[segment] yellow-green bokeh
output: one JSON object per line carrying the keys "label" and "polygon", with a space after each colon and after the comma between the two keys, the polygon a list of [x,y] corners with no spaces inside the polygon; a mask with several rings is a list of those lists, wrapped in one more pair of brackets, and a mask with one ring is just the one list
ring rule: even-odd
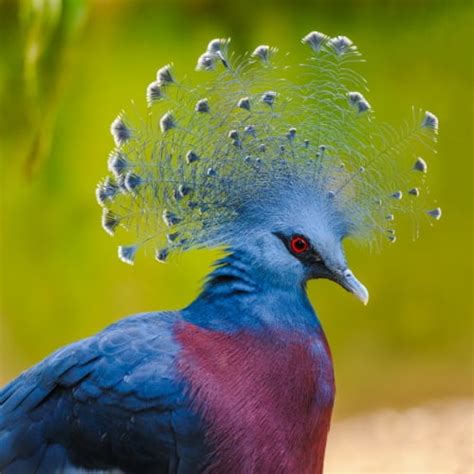
{"label": "yellow-green bokeh", "polygon": [[[2,174],[1,248],[0,382],[4,383],[57,347],[93,333],[122,316],[141,311],[180,308],[196,295],[215,252],[193,252],[179,256],[172,264],[161,265],[141,257],[133,268],[116,259],[117,241],[100,229],[100,210],[94,198],[95,183],[106,173],[106,158],[112,144],[108,126],[119,111],[133,100],[143,101],[145,86],[154,78],[156,68],[173,61],[178,76],[190,71],[210,38],[232,36],[232,47],[241,52],[262,43],[276,46],[282,51],[291,51],[296,61],[305,53],[298,40],[311,29],[348,36],[359,46],[368,62],[361,68],[370,85],[369,99],[379,118],[397,124],[410,115],[412,104],[434,111],[441,121],[438,155],[430,160],[431,195],[444,209],[443,219],[432,228],[422,219],[422,237],[413,242],[408,224],[401,229],[399,241],[378,253],[348,245],[351,267],[371,291],[371,303],[363,308],[354,298],[329,282],[310,283],[310,294],[328,336],[335,359],[339,414],[391,404],[409,404],[424,399],[472,393],[472,234],[473,6],[468,2],[354,0],[281,2],[189,0],[165,1],[65,1],[39,3],[66,4],[40,26],[25,18],[25,7],[9,1],[0,6],[0,129]],[[39,65],[24,56],[35,45],[42,50]]]}

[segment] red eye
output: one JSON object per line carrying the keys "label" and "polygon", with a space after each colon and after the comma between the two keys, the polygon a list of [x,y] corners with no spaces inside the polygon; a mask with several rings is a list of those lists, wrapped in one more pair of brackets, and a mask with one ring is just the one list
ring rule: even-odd
{"label": "red eye", "polygon": [[300,254],[304,253],[308,250],[310,246],[309,243],[304,237],[300,236],[294,236],[291,238],[290,245],[291,251],[295,254]]}

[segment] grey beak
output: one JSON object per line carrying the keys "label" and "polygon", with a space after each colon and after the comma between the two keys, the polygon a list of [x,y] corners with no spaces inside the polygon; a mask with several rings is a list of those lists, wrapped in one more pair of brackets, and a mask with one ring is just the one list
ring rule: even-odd
{"label": "grey beak", "polygon": [[365,305],[369,302],[369,293],[366,287],[355,277],[350,269],[345,269],[340,276],[339,283],[348,291],[352,293]]}

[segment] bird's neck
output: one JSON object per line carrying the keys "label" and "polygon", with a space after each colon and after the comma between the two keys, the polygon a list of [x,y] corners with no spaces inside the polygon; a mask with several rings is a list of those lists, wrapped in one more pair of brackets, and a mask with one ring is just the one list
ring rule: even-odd
{"label": "bird's neck", "polygon": [[212,329],[230,332],[242,330],[256,330],[311,331],[319,328],[319,322],[307,296],[304,284],[275,284],[275,280],[256,270],[250,256],[240,252],[235,252],[216,262],[216,269],[209,275],[203,290],[196,300],[183,311],[184,318],[195,324]]}

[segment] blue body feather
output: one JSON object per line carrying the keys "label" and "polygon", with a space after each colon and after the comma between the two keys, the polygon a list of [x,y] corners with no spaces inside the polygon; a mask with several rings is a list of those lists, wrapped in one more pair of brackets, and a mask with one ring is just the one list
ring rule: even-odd
{"label": "blue body feather", "polygon": [[[97,335],[61,349],[36,366],[28,370],[2,390],[0,397],[0,471],[5,474],[13,472],[31,473],[36,472],[49,472],[79,466],[85,469],[119,469],[132,472],[168,472],[172,464],[179,464],[178,449],[187,450],[187,463],[199,460],[201,453],[199,442],[199,428],[192,423],[193,417],[186,408],[179,382],[173,372],[173,364],[178,348],[172,337],[171,326],[179,316],[173,313],[151,313],[131,317],[111,326]],[[181,427],[174,426],[183,422]]]}

